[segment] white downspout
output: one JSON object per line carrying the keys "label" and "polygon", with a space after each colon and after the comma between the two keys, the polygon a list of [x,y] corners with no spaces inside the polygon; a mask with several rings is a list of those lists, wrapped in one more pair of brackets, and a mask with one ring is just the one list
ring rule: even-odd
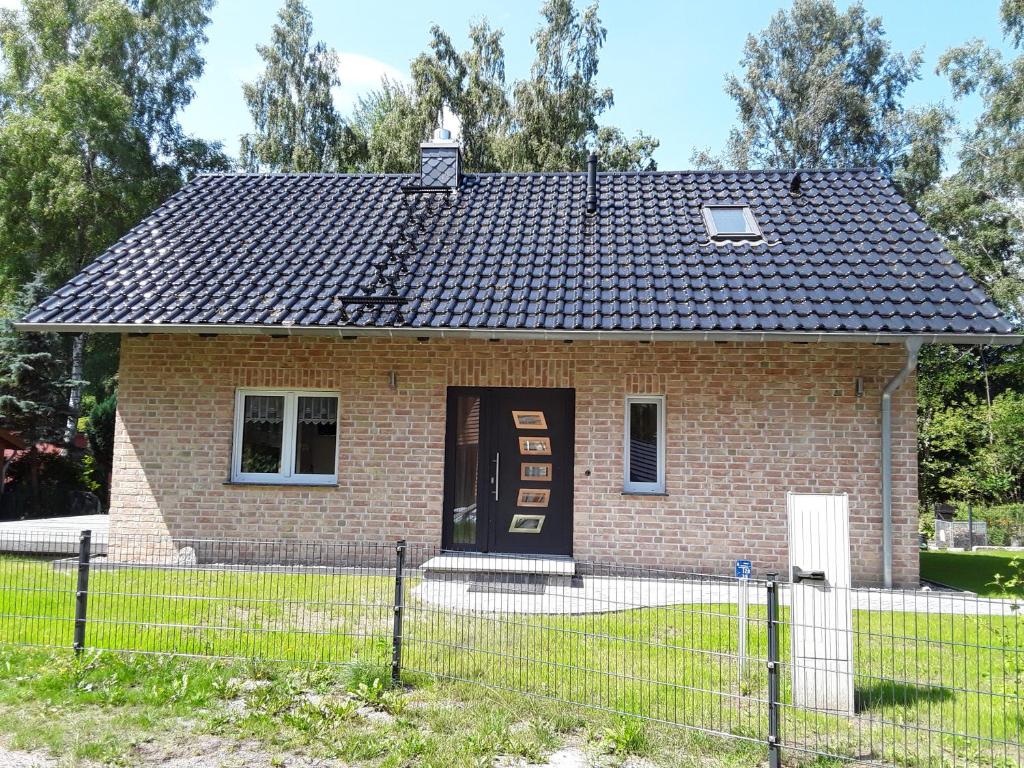
{"label": "white downspout", "polygon": [[883,529],[883,576],[885,588],[891,589],[893,584],[892,490],[892,423],[891,402],[892,396],[903,384],[911,372],[916,369],[918,354],[923,341],[918,338],[906,339],[906,360],[900,371],[888,382],[883,391],[881,399],[881,442],[882,507]]}

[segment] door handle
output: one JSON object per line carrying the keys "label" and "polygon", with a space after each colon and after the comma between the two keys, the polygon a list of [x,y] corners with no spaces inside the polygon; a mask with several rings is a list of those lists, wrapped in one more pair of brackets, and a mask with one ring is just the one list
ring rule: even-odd
{"label": "door handle", "polygon": [[494,483],[493,496],[495,501],[499,500],[500,467],[500,451],[495,453],[494,466],[495,464],[494,478]]}
{"label": "door handle", "polygon": [[799,566],[792,566],[792,572],[791,579],[794,584],[800,583],[802,581],[814,581],[825,582],[826,579],[824,570],[803,571]]}

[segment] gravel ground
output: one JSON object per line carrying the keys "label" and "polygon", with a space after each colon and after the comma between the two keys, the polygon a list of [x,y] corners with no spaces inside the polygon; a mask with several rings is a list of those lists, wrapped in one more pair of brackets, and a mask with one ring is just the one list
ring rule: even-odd
{"label": "gravel ground", "polygon": [[[237,742],[212,736],[202,736],[184,743],[143,744],[132,755],[130,765],[140,768],[346,768],[345,763],[294,755],[268,753],[257,742]],[[609,760],[590,754],[582,748],[572,746],[563,748],[550,755],[545,763],[527,763],[521,758],[498,758],[494,768],[606,768]],[[0,744],[0,768],[63,768],[66,764],[41,754],[8,749]],[[639,758],[629,758],[621,768],[654,768],[653,763]],[[86,764],[78,763],[77,768],[90,768]]]}
{"label": "gravel ground", "polygon": [[[212,736],[202,736],[187,742],[141,744],[130,758],[130,765],[140,768],[346,768],[345,764],[335,761],[293,755],[269,753],[256,742],[237,742]],[[565,747],[551,754],[545,763],[527,763],[521,758],[499,758],[495,764],[496,768],[604,768],[609,762],[578,747]],[[15,750],[0,746],[0,768],[62,768],[67,765],[42,754]],[[626,761],[623,768],[654,768],[647,760],[633,758]],[[79,762],[78,768],[89,768]]]}
{"label": "gravel ground", "polygon": [[55,768],[58,764],[52,759],[33,753],[11,750],[0,745],[0,768]]}

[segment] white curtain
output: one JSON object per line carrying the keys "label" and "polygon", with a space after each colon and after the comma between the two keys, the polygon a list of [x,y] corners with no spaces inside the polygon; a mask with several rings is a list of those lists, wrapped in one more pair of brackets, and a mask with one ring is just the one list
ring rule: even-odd
{"label": "white curtain", "polygon": [[280,396],[262,396],[246,395],[245,400],[244,414],[246,422],[251,423],[259,422],[275,424],[283,422],[284,410],[284,398]]}
{"label": "white curtain", "polygon": [[297,416],[299,423],[318,424],[333,424],[337,422],[337,397],[298,397]]}

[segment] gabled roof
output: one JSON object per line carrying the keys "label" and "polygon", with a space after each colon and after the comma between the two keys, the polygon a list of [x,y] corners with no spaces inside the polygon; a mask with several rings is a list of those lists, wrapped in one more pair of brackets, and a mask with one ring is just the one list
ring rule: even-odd
{"label": "gabled roof", "polygon": [[[404,191],[417,177],[400,175],[207,175],[192,181],[67,284],[33,310],[19,327],[60,330],[252,332],[328,332],[378,329],[386,332],[593,333],[609,336],[793,336],[854,337],[926,336],[937,341],[1004,341],[1012,326],[878,170],[801,171],[801,194],[790,192],[788,171],[599,173],[599,211],[591,217],[585,213],[586,179],[579,173],[465,175],[456,194]],[[701,214],[703,204],[749,204],[765,239],[758,242],[712,242]],[[395,284],[400,306],[347,303],[345,299],[375,289],[376,268],[404,246],[407,271]],[[420,225],[402,222],[407,200],[442,194],[452,204]]]}

